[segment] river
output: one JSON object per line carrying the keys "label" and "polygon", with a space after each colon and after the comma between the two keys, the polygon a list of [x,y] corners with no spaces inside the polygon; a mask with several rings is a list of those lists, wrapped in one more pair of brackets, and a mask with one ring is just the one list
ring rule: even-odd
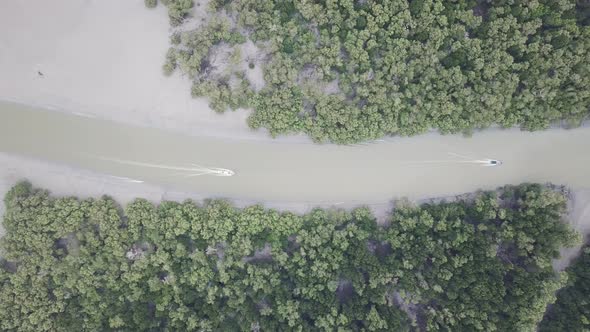
{"label": "river", "polygon": [[[393,138],[383,142],[349,146],[290,143],[271,141],[239,140],[186,136],[163,130],[128,126],[108,121],[7,103],[0,103],[0,151],[69,165],[97,172],[154,184],[173,189],[239,199],[322,203],[383,203],[397,197],[421,198],[452,195],[482,189],[492,189],[500,185],[527,182],[551,182],[577,188],[590,188],[589,163],[590,127],[569,130],[557,129],[532,133],[515,130],[490,130],[479,132],[468,138],[457,135],[430,134],[409,138]],[[229,177],[200,175],[184,169],[194,169],[195,165],[231,169],[236,175]],[[502,160],[503,166],[487,167],[465,161],[486,158]]]}

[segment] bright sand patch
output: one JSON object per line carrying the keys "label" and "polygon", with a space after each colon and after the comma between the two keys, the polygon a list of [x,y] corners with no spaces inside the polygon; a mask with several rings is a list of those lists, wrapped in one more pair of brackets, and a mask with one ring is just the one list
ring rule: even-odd
{"label": "bright sand patch", "polygon": [[130,124],[170,129],[192,135],[260,139],[268,138],[265,130],[253,131],[248,128],[246,122],[249,111],[240,110],[219,115],[208,108],[206,100],[190,98],[190,80],[176,72],[172,77],[164,77],[162,70],[165,54],[168,48],[170,29],[166,9],[161,4],[155,9],[146,9],[143,0],[92,0],[88,1],[70,0],[51,1],[37,0],[0,1],[0,100],[8,100],[63,111],[76,112]]}

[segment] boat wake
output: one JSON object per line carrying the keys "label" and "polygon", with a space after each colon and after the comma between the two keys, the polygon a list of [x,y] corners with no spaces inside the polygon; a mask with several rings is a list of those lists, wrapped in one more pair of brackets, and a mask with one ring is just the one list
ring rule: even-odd
{"label": "boat wake", "polygon": [[456,157],[463,160],[427,160],[421,161],[409,162],[406,164],[444,164],[448,163],[453,164],[475,164],[486,167],[500,166],[502,163],[500,160],[487,158],[482,159],[478,159],[449,152],[448,154],[451,156]]}
{"label": "boat wake", "polygon": [[122,177],[118,176],[110,175],[111,178],[121,181],[132,183],[141,183],[145,182],[143,180],[139,180],[126,177]]}
{"label": "boat wake", "polygon": [[235,175],[234,171],[228,169],[215,167],[205,167],[195,164],[191,164],[191,167],[181,167],[169,165],[150,163],[112,158],[100,157],[94,157],[101,160],[113,162],[121,164],[136,166],[140,167],[153,168],[173,171],[177,171],[181,172],[174,175],[181,175],[187,177],[193,177],[205,175],[217,176],[221,176],[226,177]]}

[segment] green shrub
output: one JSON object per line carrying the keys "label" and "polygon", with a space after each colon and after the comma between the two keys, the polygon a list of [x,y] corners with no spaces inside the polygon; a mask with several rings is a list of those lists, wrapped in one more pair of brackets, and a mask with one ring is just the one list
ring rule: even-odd
{"label": "green shrub", "polygon": [[155,8],[157,5],[157,0],[144,0],[144,3],[147,8]]}

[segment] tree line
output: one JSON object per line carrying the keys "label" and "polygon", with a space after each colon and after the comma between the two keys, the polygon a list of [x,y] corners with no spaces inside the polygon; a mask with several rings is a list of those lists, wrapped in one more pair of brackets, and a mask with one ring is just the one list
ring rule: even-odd
{"label": "tree line", "polygon": [[[211,0],[209,4],[210,20],[196,30],[174,32],[165,67],[167,74],[177,68],[194,81],[193,95],[209,97],[216,112],[246,107],[254,109],[248,123],[253,128],[266,127],[273,136],[295,132],[304,132],[319,142],[349,143],[376,139],[386,135],[416,135],[433,129],[445,133],[469,132],[494,125],[505,127],[519,126],[526,130],[545,129],[556,122],[575,127],[588,117],[590,110],[590,2],[574,0],[501,0],[496,1],[456,0],[312,1],[306,0]],[[255,42],[266,57],[262,64],[266,86],[260,91],[254,91],[244,76],[250,69],[229,64],[230,69],[219,75],[211,75],[211,57],[219,46],[235,47],[248,40]],[[172,25],[180,25],[190,14],[192,0],[166,0]],[[337,89],[326,89],[333,84]]]}
{"label": "tree line", "polygon": [[547,305],[555,300],[554,292],[567,282],[567,274],[553,272],[550,260],[557,257],[559,248],[574,245],[578,237],[563,221],[566,199],[560,192],[534,183],[503,187],[496,191],[480,192],[455,201],[417,205],[400,200],[389,216],[388,225],[380,225],[367,207],[350,211],[316,209],[303,215],[266,209],[258,205],[238,209],[221,200],[152,203],[140,198],[123,208],[109,197],[82,200],[74,197],[53,197],[46,191],[22,181],[5,195],[4,236],[0,243],[3,258],[0,265],[0,329],[4,331],[20,330],[51,331],[113,330],[128,331],[178,330],[183,331],[476,331],[532,331],[541,319]]}

